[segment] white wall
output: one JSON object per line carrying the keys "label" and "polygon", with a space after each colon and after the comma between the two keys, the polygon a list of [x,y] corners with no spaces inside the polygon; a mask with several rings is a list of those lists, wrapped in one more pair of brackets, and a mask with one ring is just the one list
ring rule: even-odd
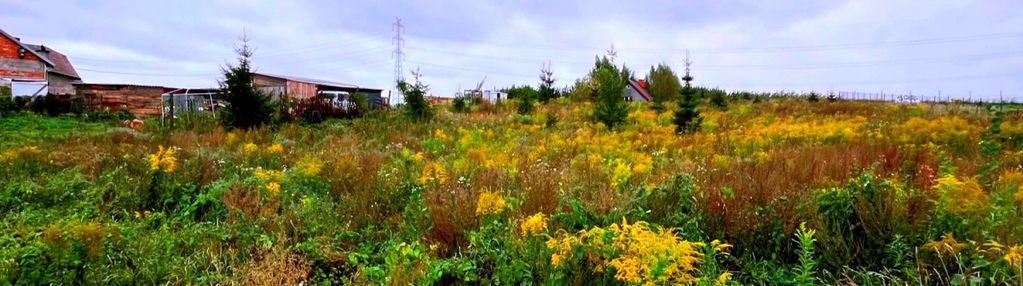
{"label": "white wall", "polygon": [[48,93],[47,86],[46,82],[12,82],[11,84],[13,96],[31,96],[35,94],[38,95],[44,96]]}

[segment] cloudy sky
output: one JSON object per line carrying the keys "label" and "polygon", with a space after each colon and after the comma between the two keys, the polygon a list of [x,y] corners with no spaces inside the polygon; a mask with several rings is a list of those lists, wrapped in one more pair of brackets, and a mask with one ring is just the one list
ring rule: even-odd
{"label": "cloudy sky", "polygon": [[418,67],[435,95],[452,96],[457,90],[470,88],[486,77],[486,88],[523,84],[536,85],[541,64],[549,61],[560,85],[567,85],[590,70],[595,56],[604,54],[613,45],[617,53],[616,63],[628,65],[642,79],[652,64],[665,63],[679,71],[685,51],[689,49],[697,85],[737,90],[832,90],[962,96],[1023,97],[1023,0],[956,1],[898,1],[880,0],[822,1],[634,1],[630,4],[598,0],[560,1],[496,1],[474,0],[444,1],[292,1],[261,0],[101,1],[0,0],[0,28],[30,43],[44,44],[67,54],[87,82],[154,84],[181,87],[216,87],[221,65],[234,60],[233,47],[244,30],[257,49],[254,64],[260,72],[308,77],[380,88],[394,86],[393,23],[400,16],[405,27],[405,76]]}

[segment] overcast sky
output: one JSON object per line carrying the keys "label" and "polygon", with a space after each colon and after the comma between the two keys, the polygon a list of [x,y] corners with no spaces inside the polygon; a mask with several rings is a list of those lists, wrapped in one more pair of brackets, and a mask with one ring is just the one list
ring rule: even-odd
{"label": "overcast sky", "polygon": [[879,0],[847,1],[636,1],[520,1],[293,1],[249,0],[211,1],[98,1],[0,0],[0,28],[28,43],[42,44],[67,54],[86,82],[153,84],[180,87],[216,87],[220,68],[226,61],[234,61],[233,46],[245,30],[257,49],[254,65],[261,72],[307,77],[379,88],[391,88],[394,77],[392,22],[399,16],[405,26],[405,76],[418,67],[435,95],[451,96],[458,90],[471,88],[486,76],[486,88],[523,84],[537,85],[540,66],[549,60],[560,85],[568,85],[591,69],[595,56],[604,54],[614,44],[618,63],[627,65],[641,79],[653,64],[665,63],[680,71],[685,49],[690,49],[696,85],[739,90],[835,90],[965,96],[999,96],[1023,98],[1023,0],[956,1],[901,1]]}

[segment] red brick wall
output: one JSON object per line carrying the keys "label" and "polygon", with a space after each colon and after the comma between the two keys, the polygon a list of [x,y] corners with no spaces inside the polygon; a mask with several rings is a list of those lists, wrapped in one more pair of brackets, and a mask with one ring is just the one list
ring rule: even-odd
{"label": "red brick wall", "polygon": [[8,38],[0,36],[0,77],[5,77],[25,79],[45,79],[45,68],[40,59],[30,52],[26,51],[24,60],[18,57],[18,51],[20,46],[12,40]]}

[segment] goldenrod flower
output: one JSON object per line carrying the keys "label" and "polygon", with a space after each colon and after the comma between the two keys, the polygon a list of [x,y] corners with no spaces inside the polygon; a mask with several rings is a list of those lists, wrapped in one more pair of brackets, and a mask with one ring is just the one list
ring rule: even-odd
{"label": "goldenrod flower", "polygon": [[[612,224],[607,230],[597,227],[581,231],[576,235],[569,235],[560,229],[546,243],[547,247],[552,250],[551,264],[555,266],[561,265],[566,258],[570,258],[575,249],[582,249],[588,260],[593,263],[595,272],[601,272],[607,267],[615,268],[615,279],[631,284],[661,284],[682,285],[695,282],[697,279],[693,274],[703,259],[699,248],[705,245],[701,243],[679,240],[672,229],[651,228],[646,222],[628,223],[625,219],[619,224]],[[724,247],[719,242],[718,247]]]}
{"label": "goldenrod flower", "polygon": [[251,143],[247,143],[242,146],[242,151],[245,153],[250,154],[258,152],[259,148],[258,149],[258,145],[255,144],[250,142]]}
{"label": "goldenrod flower", "polygon": [[266,148],[266,152],[272,154],[283,154],[284,150],[284,147],[280,144],[276,143],[269,146]]}
{"label": "goldenrod flower", "polygon": [[236,133],[232,132],[231,132],[226,135],[225,140],[226,145],[232,145],[237,141],[238,137]]}
{"label": "goldenrod flower", "polygon": [[1017,268],[1021,267],[1023,264],[1023,246],[1018,245],[1007,249],[1005,257],[1004,258],[1010,266]]}
{"label": "goldenrod flower", "polygon": [[279,183],[273,182],[269,182],[266,186],[267,191],[269,192],[271,196],[277,196],[281,189]]}
{"label": "goldenrod flower", "polygon": [[425,165],[421,175],[417,180],[417,184],[421,186],[425,186],[431,183],[435,183],[439,185],[446,183],[447,178],[447,174],[444,168],[440,163],[436,162],[432,162]]}
{"label": "goldenrod flower", "polygon": [[710,245],[714,248],[715,252],[722,252],[726,251],[733,246],[730,244],[724,243],[719,240],[713,240]]}
{"label": "goldenrod flower", "polygon": [[953,256],[959,253],[968,246],[964,243],[958,242],[952,233],[947,233],[943,235],[941,240],[937,240],[928,242],[924,244],[924,247],[933,251],[939,254],[945,254]]}
{"label": "goldenrod flower", "polygon": [[269,170],[265,170],[261,168],[257,168],[253,171],[255,177],[260,180],[266,182],[278,182],[282,179],[283,175],[283,171]]}
{"label": "goldenrod flower", "polygon": [[153,154],[149,155],[148,159],[150,166],[150,171],[162,171],[167,173],[171,173],[175,171],[177,166],[177,160],[175,156],[174,158],[175,153],[173,148],[165,148],[161,145],[160,145],[157,152]]}
{"label": "goldenrod flower", "polygon": [[485,191],[479,195],[477,203],[476,214],[479,215],[494,214],[498,214],[502,212],[506,207],[506,203],[505,199],[498,194],[493,192]]}
{"label": "goldenrod flower", "polygon": [[988,206],[988,195],[981,187],[976,178],[971,178],[964,180],[960,180],[953,175],[947,175],[938,179],[934,187],[940,195],[942,201],[949,211],[955,214],[960,215],[975,213],[982,210]]}
{"label": "goldenrod flower", "polygon": [[439,139],[443,140],[448,138],[448,136],[444,131],[440,129],[436,129],[434,132],[434,136]]}
{"label": "goldenrod flower", "polygon": [[542,213],[538,213],[534,215],[529,217],[520,224],[520,232],[523,237],[527,237],[531,235],[534,235],[542,233],[547,229],[546,219]]}
{"label": "goldenrod flower", "polygon": [[716,284],[714,285],[723,286],[721,285],[726,285],[732,274],[729,272],[725,272],[718,276],[717,280],[716,278]]}
{"label": "goldenrod flower", "polygon": [[305,156],[296,163],[297,168],[301,175],[309,177],[317,176],[321,171],[324,163],[317,158],[312,156]]}

